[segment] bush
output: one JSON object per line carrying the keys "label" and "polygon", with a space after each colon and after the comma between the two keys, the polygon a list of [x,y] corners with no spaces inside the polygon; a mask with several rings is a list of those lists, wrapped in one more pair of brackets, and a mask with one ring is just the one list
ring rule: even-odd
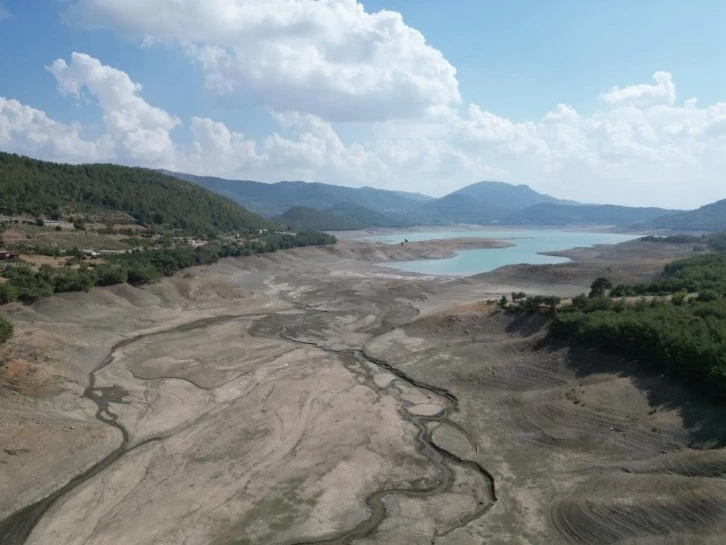
{"label": "bush", "polygon": [[680,291],[677,293],[673,294],[672,299],[671,299],[673,304],[677,306],[681,306],[682,305],[687,301],[688,293],[684,291]]}
{"label": "bush", "polygon": [[127,271],[127,282],[132,285],[136,286],[150,283],[161,277],[161,275],[157,269],[149,265],[134,265]]}
{"label": "bush", "polygon": [[96,268],[97,280],[96,285],[101,286],[108,286],[126,283],[128,280],[128,270],[124,267],[120,265],[101,265]]}
{"label": "bush", "polygon": [[701,291],[697,297],[697,301],[702,302],[710,302],[718,300],[720,297],[715,291],[706,289],[708,290]]}
{"label": "bush", "polygon": [[3,316],[0,316],[0,344],[2,344],[12,337],[14,329],[14,325]]}

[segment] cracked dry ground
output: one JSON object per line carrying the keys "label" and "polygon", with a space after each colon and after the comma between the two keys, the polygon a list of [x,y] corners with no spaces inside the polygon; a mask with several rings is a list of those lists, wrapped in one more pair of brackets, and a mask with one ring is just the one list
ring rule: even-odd
{"label": "cracked dry ground", "polygon": [[2,350],[15,367],[2,392],[0,487],[1,543],[56,544],[358,544],[721,543],[726,527],[726,456],[721,447],[723,413],[662,378],[634,373],[626,361],[547,344],[541,319],[513,320],[482,305],[467,304],[496,292],[490,282],[427,279],[391,273],[328,249],[303,249],[268,257],[225,261],[140,290],[128,286],[50,298],[31,307],[11,307],[17,336]]}

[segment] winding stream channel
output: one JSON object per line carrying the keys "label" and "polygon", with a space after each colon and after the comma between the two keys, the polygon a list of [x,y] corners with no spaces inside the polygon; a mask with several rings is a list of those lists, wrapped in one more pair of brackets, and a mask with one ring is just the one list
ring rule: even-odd
{"label": "winding stream channel", "polygon": [[[494,478],[485,468],[475,461],[463,459],[436,444],[432,438],[436,424],[446,424],[458,430],[472,446],[476,443],[461,426],[450,420],[450,416],[459,410],[457,398],[448,390],[420,382],[386,362],[366,354],[365,345],[358,349],[332,349],[317,343],[297,339],[289,335],[284,320],[278,337],[290,343],[312,346],[320,350],[340,355],[347,370],[363,378],[363,383],[378,393],[394,396],[400,408],[400,415],[418,429],[416,437],[417,448],[437,469],[439,476],[434,484],[420,488],[385,488],[374,492],[365,499],[371,515],[351,529],[337,535],[284,542],[279,545],[344,545],[374,533],[386,515],[385,499],[393,494],[416,498],[433,496],[448,490],[455,479],[451,464],[468,468],[481,476],[484,495],[489,501],[480,501],[477,509],[467,516],[462,516],[458,524],[448,529],[445,534],[466,525],[485,514],[497,501]],[[113,362],[118,351],[131,344],[153,336],[203,328],[244,318],[276,314],[276,313],[228,315],[197,320],[179,325],[169,329],[142,334],[118,342],[111,349],[108,355],[89,375],[89,383],[82,396],[96,404],[95,419],[120,431],[122,443],[104,458],[50,495],[26,507],[0,522],[0,545],[23,545],[44,514],[58,501],[135,449],[165,437],[150,438],[129,448],[129,433],[111,410],[111,403],[122,403],[126,393],[120,386],[96,387],[96,374]],[[378,387],[372,377],[375,369],[388,372],[407,385],[435,395],[445,401],[445,407],[435,415],[423,416],[414,414],[407,409],[413,404],[402,399],[402,390],[394,386]],[[325,311],[313,309],[308,305],[295,305],[306,312],[297,318],[299,324],[309,317]],[[383,334],[393,330],[396,326],[391,326]]]}

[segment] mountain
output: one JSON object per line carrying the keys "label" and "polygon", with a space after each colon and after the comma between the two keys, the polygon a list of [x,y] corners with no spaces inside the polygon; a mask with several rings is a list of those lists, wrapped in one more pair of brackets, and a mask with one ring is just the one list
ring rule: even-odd
{"label": "mountain", "polygon": [[69,165],[42,161],[22,156],[0,152],[0,213],[13,215],[22,214],[51,217],[80,214],[98,217],[119,216],[144,224],[161,225],[201,234],[215,231],[250,230],[269,226],[268,221],[244,209],[230,200],[195,185],[153,170],[106,164]]}
{"label": "mountain", "polygon": [[453,193],[418,206],[402,213],[402,218],[413,224],[424,225],[469,224],[485,224],[494,222],[506,212],[502,209],[485,201],[481,201],[462,194]]}
{"label": "mountain", "polygon": [[272,218],[276,222],[300,230],[332,231],[384,227],[403,227],[412,226],[412,224],[389,215],[349,203],[341,203],[327,210],[318,210],[313,208],[300,206],[292,207],[283,214]]}
{"label": "mountain", "polygon": [[542,203],[524,209],[512,212],[502,220],[506,223],[520,225],[565,225],[570,224],[593,225],[618,225],[623,226],[630,225],[651,220],[679,212],[660,208],[642,208],[612,205],[598,205],[594,204],[573,206],[564,204]]}
{"label": "mountain", "polygon": [[574,201],[568,201],[542,194],[523,184],[517,185],[495,181],[483,181],[465,187],[448,195],[458,195],[484,203],[505,210],[513,210],[522,209],[542,203],[551,203],[573,205],[581,204]]}
{"label": "mountain", "polygon": [[332,231],[338,231],[362,229],[365,225],[327,211],[324,211],[302,206],[293,206],[284,213],[273,218],[274,221],[282,225],[288,226],[295,230]]}
{"label": "mountain", "polygon": [[406,218],[417,223],[428,224],[493,224],[559,226],[571,224],[590,225],[610,225],[628,226],[681,212],[657,208],[641,208],[611,205],[583,204],[574,201],[559,199],[536,191],[526,185],[514,185],[502,182],[486,181],[469,185],[442,198],[427,202],[405,213]]}
{"label": "mountain", "polygon": [[[195,183],[229,198],[258,213],[302,228],[332,230],[337,226],[341,229],[353,229],[367,227],[402,227],[418,225],[482,224],[565,225],[569,224],[594,225],[645,226],[647,222],[681,212],[657,208],[641,208],[611,205],[582,204],[575,201],[560,199],[538,192],[526,185],[517,185],[496,181],[484,181],[472,184],[437,199],[418,194],[369,188],[351,188],[319,183],[295,182],[280,182],[272,184],[241,180],[236,181],[210,177],[201,177],[180,173],[170,174]],[[691,229],[706,229],[703,225],[717,222],[719,213],[716,209],[713,220],[698,223]],[[321,217],[316,219],[314,210],[320,211]],[[688,216],[682,220],[687,226]]]}
{"label": "mountain", "polygon": [[505,220],[513,211],[522,209],[541,203],[562,203],[574,206],[580,204],[573,201],[565,201],[537,192],[526,185],[516,185],[494,181],[483,181],[462,188],[443,197],[422,203],[415,207],[401,212],[400,217],[414,223],[435,225],[450,224],[484,224],[499,223]]}
{"label": "mountain", "polygon": [[356,222],[363,227],[407,227],[415,224],[402,218],[400,214],[381,212],[351,203],[343,202],[336,205],[328,209],[327,212],[346,218],[351,221]]}
{"label": "mountain", "polygon": [[181,173],[164,172],[194,183],[232,199],[246,208],[268,217],[280,215],[292,207],[301,206],[325,211],[342,203],[353,203],[359,206],[380,212],[398,213],[432,199],[422,194],[383,190],[368,187],[353,188],[321,183],[294,181],[285,181],[270,184],[246,180],[230,180],[212,177],[204,177]]}
{"label": "mountain", "polygon": [[695,210],[678,213],[654,219],[649,225],[656,228],[686,231],[719,231],[726,230],[726,199],[700,207]]}

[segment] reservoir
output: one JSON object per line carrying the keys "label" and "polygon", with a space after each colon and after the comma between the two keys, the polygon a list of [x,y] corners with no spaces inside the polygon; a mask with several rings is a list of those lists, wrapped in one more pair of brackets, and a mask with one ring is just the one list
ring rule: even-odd
{"label": "reservoir", "polygon": [[516,245],[508,248],[465,250],[448,259],[436,259],[382,263],[381,265],[405,271],[425,274],[466,276],[490,271],[506,265],[521,264],[555,264],[570,261],[563,257],[543,255],[540,253],[565,250],[577,247],[589,247],[601,244],[617,244],[638,238],[640,235],[631,235],[597,232],[570,231],[551,229],[517,229],[505,230],[488,229],[473,231],[446,231],[414,232],[372,237],[367,240],[394,244],[398,244],[407,239],[411,243],[426,240],[464,238],[485,238],[503,240]]}

